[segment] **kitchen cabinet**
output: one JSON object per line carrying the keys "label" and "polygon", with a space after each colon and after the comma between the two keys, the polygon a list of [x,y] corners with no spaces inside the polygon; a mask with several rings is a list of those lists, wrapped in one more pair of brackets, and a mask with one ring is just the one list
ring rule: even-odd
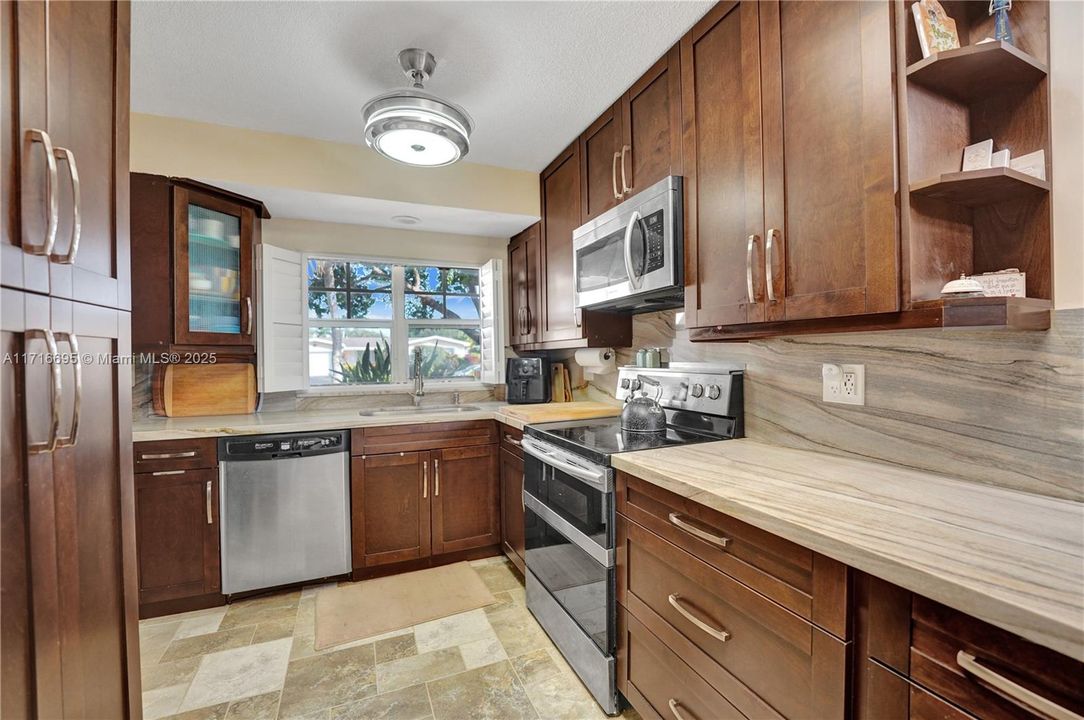
{"label": "kitchen cabinet", "polygon": [[3,259],[0,281],[7,286],[125,310],[131,308],[128,230],[128,54],[129,8],[125,3],[101,2],[10,3],[3,8],[3,47],[17,49],[3,56],[3,204],[14,211],[5,214],[0,250]]}
{"label": "kitchen cabinet", "polygon": [[[219,502],[218,472],[213,468],[193,470],[165,470],[136,474],[137,543],[139,563],[139,590],[141,607],[158,602],[216,594],[221,590]],[[147,618],[154,613],[143,613]]]}
{"label": "kitchen cabinet", "polygon": [[351,432],[351,491],[352,553],[355,579],[389,566],[402,565],[392,570],[491,555],[500,545],[500,506],[496,422],[489,420],[358,428]]}
{"label": "kitchen cabinet", "polygon": [[652,66],[621,98],[620,107],[622,138],[618,163],[618,183],[625,199],[669,176],[682,174],[681,138],[681,95],[680,50],[676,45]]}
{"label": "kitchen cabinet", "polygon": [[542,276],[541,271],[541,223],[535,223],[511,239],[509,246],[510,290],[509,303],[510,345],[517,346],[538,342],[538,318],[540,317]]}
{"label": "kitchen cabinet", "polygon": [[587,222],[613,207],[625,197],[619,166],[622,160],[621,102],[609,108],[583,132],[578,141],[578,150],[581,197],[580,201],[581,215],[579,225]]}
{"label": "kitchen cabinet", "polygon": [[433,470],[432,511],[432,548],[435,555],[476,548],[495,546],[500,543],[500,486],[498,480],[498,464],[499,446],[495,444],[438,450],[430,453]]}
{"label": "kitchen cabinet", "polygon": [[505,554],[522,575],[525,571],[525,520],[522,496],[524,476],[524,461],[520,443],[523,433],[508,426],[501,426],[500,475],[501,501],[501,528],[502,546]]}
{"label": "kitchen cabinet", "polygon": [[351,463],[352,553],[354,568],[363,568],[430,557],[431,552],[430,457],[428,452],[401,452],[353,457]]}
{"label": "kitchen cabinet", "polygon": [[0,335],[5,351],[14,353],[0,370],[4,470],[1,486],[0,644],[0,714],[4,717],[132,717],[141,713],[139,666],[134,507],[131,449],[131,369],[125,362],[59,363],[56,356],[126,357],[131,351],[128,246],[128,73],[129,4],[57,2],[4,4],[0,11],[2,45],[2,200],[5,210],[0,241]]}
{"label": "kitchen cabinet", "polygon": [[221,591],[219,479],[217,459],[217,441],[213,438],[185,439],[136,443],[133,447],[139,601],[140,616],[145,618],[221,605],[226,601]]}
{"label": "kitchen cabinet", "polygon": [[138,351],[161,352],[183,349],[215,349],[227,355],[253,356],[255,352],[254,335],[255,307],[253,267],[255,245],[260,241],[260,220],[270,217],[261,202],[189,180],[137,173],[131,176],[132,206],[132,259],[138,271],[133,280],[134,309],[133,313],[134,345]]}

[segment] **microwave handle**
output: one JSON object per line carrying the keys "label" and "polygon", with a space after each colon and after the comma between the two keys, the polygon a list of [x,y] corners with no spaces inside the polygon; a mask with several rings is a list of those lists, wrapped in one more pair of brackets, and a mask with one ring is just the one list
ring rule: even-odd
{"label": "microwave handle", "polygon": [[641,217],[639,211],[634,211],[631,216],[626,226],[624,238],[624,259],[630,285],[634,289],[639,289],[642,282],[642,277],[634,273],[632,265],[631,248],[631,243],[633,230],[640,221]]}

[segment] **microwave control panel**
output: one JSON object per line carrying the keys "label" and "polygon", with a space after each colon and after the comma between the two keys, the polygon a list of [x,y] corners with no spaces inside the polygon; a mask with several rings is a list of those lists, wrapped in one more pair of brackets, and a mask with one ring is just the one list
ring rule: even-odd
{"label": "microwave control panel", "polygon": [[664,268],[665,263],[664,240],[665,233],[664,226],[664,213],[662,208],[642,219],[646,249],[645,274]]}

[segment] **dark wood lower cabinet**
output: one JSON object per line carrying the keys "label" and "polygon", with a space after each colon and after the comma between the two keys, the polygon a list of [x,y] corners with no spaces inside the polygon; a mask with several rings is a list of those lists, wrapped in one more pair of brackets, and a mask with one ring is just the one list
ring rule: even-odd
{"label": "dark wood lower cabinet", "polygon": [[431,452],[433,472],[432,511],[432,548],[434,555],[496,545],[500,543],[500,507],[497,461],[499,449],[497,444],[440,450]]}
{"label": "dark wood lower cabinet", "polygon": [[193,470],[168,470],[136,475],[137,544],[139,551],[140,605],[216,593],[221,591],[220,563],[219,486],[217,470],[212,468]]}
{"label": "dark wood lower cabinet", "polygon": [[524,461],[522,456],[502,447],[500,455],[501,511],[502,544],[505,554],[522,574],[525,570],[525,537],[524,514],[522,497],[524,470]]}
{"label": "dark wood lower cabinet", "polygon": [[431,554],[431,539],[429,489],[429,452],[400,452],[385,454],[360,456],[352,458],[351,481],[352,554],[355,569],[425,558]]}

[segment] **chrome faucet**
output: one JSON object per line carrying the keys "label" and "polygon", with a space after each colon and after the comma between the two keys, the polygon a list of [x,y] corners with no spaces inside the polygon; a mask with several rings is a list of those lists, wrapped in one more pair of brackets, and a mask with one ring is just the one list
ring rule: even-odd
{"label": "chrome faucet", "polygon": [[452,395],[452,401],[453,405],[458,406],[461,404],[461,396],[459,391],[455,391]]}
{"label": "chrome faucet", "polygon": [[423,365],[422,350],[420,347],[416,347],[413,352],[413,364],[414,386],[413,392],[410,393],[414,407],[419,407],[425,394],[424,389],[424,379],[422,375],[422,363]]}

